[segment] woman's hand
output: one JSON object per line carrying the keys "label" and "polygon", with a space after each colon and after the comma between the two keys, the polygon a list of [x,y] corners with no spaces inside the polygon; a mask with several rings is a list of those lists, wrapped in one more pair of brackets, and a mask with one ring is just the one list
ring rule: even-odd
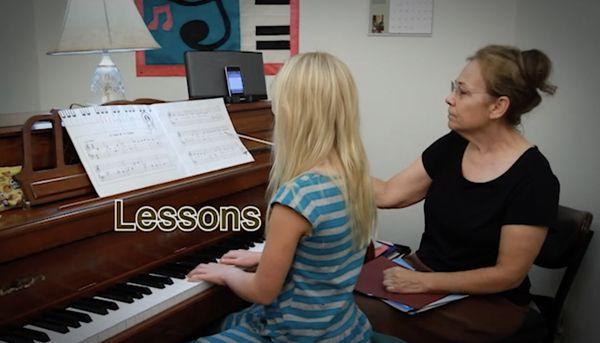
{"label": "woman's hand", "polygon": [[427,293],[429,290],[425,283],[424,273],[413,271],[400,267],[395,267],[384,270],[383,273],[384,277],[383,284],[387,292],[402,293]]}
{"label": "woman's hand", "polygon": [[262,253],[260,252],[253,252],[245,250],[232,250],[221,256],[220,263],[231,265],[243,268],[252,268],[257,266],[260,260]]}
{"label": "woman's hand", "polygon": [[187,274],[188,281],[195,282],[206,281],[220,285],[226,285],[226,280],[227,276],[240,270],[232,265],[228,265],[216,263],[209,263],[207,264],[200,264],[195,268]]}

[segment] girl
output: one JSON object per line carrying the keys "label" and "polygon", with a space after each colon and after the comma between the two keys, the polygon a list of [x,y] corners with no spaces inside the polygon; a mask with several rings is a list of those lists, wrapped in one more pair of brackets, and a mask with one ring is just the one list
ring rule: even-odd
{"label": "girl", "polygon": [[[250,342],[281,341],[304,342],[321,341],[368,342],[371,335],[371,327],[366,317],[356,306],[352,293],[360,271],[375,220],[376,212],[365,152],[358,130],[358,106],[356,86],[347,66],[331,55],[324,53],[305,53],[291,58],[279,72],[274,89],[273,111],[275,115],[274,141],[275,145],[274,160],[267,192],[270,199],[265,247],[262,254],[234,251],[225,254],[220,263],[201,264],[187,275],[191,281],[204,280],[229,287],[242,298],[255,304],[247,309],[229,316],[223,326],[224,331],[219,334],[197,340],[203,342]],[[258,265],[255,273],[245,271],[237,267],[252,267]]]}

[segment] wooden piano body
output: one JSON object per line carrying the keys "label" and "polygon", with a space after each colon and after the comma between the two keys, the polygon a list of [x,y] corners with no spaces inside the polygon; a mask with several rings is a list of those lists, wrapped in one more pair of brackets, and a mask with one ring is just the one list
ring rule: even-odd
{"label": "wooden piano body", "polygon": [[[265,191],[271,164],[269,148],[259,143],[242,140],[254,156],[255,162],[157,185],[107,198],[98,198],[94,193],[25,208],[16,208],[0,213],[0,338],[4,328],[20,327],[38,319],[50,310],[65,307],[75,300],[93,296],[114,285],[194,252],[211,251],[234,235],[249,235],[243,232],[201,231],[183,232],[179,230],[167,233],[157,230],[150,232],[114,232],[114,199],[123,199],[124,218],[131,220],[139,207],[147,205],[157,208],[168,205],[178,208],[187,204],[196,208],[207,205],[215,207],[256,205],[265,213]],[[224,287],[213,287],[171,307],[163,309],[145,321],[124,329],[116,335],[97,339],[112,341],[176,342],[196,337],[207,325],[244,306],[243,302]],[[269,140],[274,119],[268,102],[230,105],[228,110],[237,132]],[[0,166],[22,165],[23,160],[23,146],[21,138],[21,127],[0,127]],[[37,130],[32,132],[31,160],[35,169],[42,169],[52,165],[54,157],[52,130]]]}

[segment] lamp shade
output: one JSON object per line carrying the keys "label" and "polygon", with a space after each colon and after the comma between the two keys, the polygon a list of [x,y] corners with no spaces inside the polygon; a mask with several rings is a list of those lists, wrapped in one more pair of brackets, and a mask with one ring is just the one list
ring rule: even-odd
{"label": "lamp shade", "polygon": [[161,48],[148,30],[134,3],[134,0],[69,0],[67,6],[61,37],[56,49],[49,51],[49,55],[72,54],[87,54],[94,53],[145,50]]}

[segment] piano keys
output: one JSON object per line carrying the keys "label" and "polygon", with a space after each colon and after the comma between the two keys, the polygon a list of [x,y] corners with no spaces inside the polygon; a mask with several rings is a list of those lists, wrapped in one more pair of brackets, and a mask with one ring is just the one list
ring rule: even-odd
{"label": "piano keys", "polygon": [[249,0],[245,1],[240,1],[240,51],[258,51],[263,53],[264,64],[281,63],[289,58],[295,48],[291,34],[297,29],[297,24],[292,13],[296,0]]}
{"label": "piano keys", "polygon": [[[184,232],[179,229],[168,233],[157,230],[150,232],[114,232],[114,198],[122,199],[125,219],[132,219],[137,208],[147,205],[157,208],[167,205],[177,208],[188,205],[197,208],[205,206],[256,206],[265,214],[265,191],[271,164],[269,146],[248,140],[242,140],[255,159],[252,163],[157,185],[107,198],[99,198],[93,193],[21,209],[13,209],[0,214],[0,342],[79,342],[122,341],[167,342],[183,341],[203,335],[206,327],[247,304],[223,287],[212,287],[207,282],[192,283],[185,280],[185,274],[199,263],[213,260],[231,248],[261,249],[260,240],[261,233],[205,231]],[[268,103],[229,105],[228,110],[237,132],[250,136],[270,140],[273,117]],[[0,165],[20,163],[13,151],[5,151],[3,146],[19,146],[20,128],[0,128],[0,154]],[[52,141],[51,130],[40,130],[33,133],[40,149],[34,146],[32,153],[37,168],[45,168],[52,164],[48,148]]]}
{"label": "piano keys", "polygon": [[[115,285],[90,297],[77,300],[65,307],[48,310],[39,317],[35,317],[22,327],[14,327],[5,333],[0,330],[0,341],[19,342],[15,337],[32,342],[102,342],[134,326],[155,315],[209,289],[212,285],[207,282],[188,282],[184,276],[199,263],[213,262],[227,250],[242,248],[247,248],[251,251],[262,251],[263,242],[260,237],[250,237],[250,239],[227,242],[219,248],[212,248],[205,252],[187,255],[180,259]],[[198,311],[206,310],[198,307]]]}

